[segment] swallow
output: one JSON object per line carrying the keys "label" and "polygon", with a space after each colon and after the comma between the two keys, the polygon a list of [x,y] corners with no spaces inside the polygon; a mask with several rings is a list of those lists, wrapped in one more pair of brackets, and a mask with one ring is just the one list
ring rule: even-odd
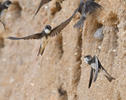
{"label": "swallow", "polygon": [[[52,37],[56,35],[62,31],[70,22],[76,13],[77,12],[77,8],[72,15],[73,16],[71,16],[66,20],[59,25],[52,29],[53,28],[49,25],[44,26],[46,27],[42,30],[42,32],[34,34],[29,36],[21,37],[8,37],[7,39],[15,40],[19,40],[24,39],[24,40],[35,39],[40,39],[44,37],[47,39],[45,40],[47,40],[49,36]],[[41,54],[42,55],[46,45],[48,42],[49,41],[44,41],[46,42],[44,44],[42,48],[40,44],[40,48],[38,54],[38,55]]]}
{"label": "swallow", "polygon": [[[86,55],[88,56],[84,56],[84,59],[85,63],[89,64],[90,65],[91,65],[90,77],[89,82],[88,88],[90,88],[92,83],[93,78],[94,78],[94,83],[97,79],[98,73],[102,70],[104,73],[104,75],[108,80],[110,82],[114,79],[115,80],[115,78],[112,77],[103,67],[97,56],[93,56],[93,57],[90,55]],[[94,75],[95,76],[93,76],[93,75]]]}
{"label": "swallow", "polygon": [[70,22],[74,16],[76,12],[75,10],[74,12],[71,17],[70,17],[59,25],[52,29],[53,28],[49,25],[46,25],[44,29],[43,28],[42,32],[34,34],[29,36],[23,37],[8,37],[8,39],[14,40],[18,40],[25,39],[23,40],[34,39],[41,39],[43,37],[49,38],[47,37],[50,36],[52,37],[56,35],[62,31]]}
{"label": "swallow", "polygon": [[[0,1],[0,16],[1,14],[4,10],[9,8],[9,6],[13,3],[11,1],[7,0],[6,1],[2,3]],[[3,22],[0,20],[0,21],[3,25],[5,30],[5,26],[4,22]]]}
{"label": "swallow", "polygon": [[51,1],[52,0],[41,0],[41,1],[34,15],[34,18],[36,16],[42,6],[47,3]]}
{"label": "swallow", "polygon": [[79,3],[78,11],[81,15],[80,19],[79,20],[74,26],[76,28],[82,28],[85,20],[86,20],[87,15],[89,15],[96,11],[97,9],[103,7],[97,3],[93,0],[88,0],[84,2],[83,0],[80,0],[80,5]]}

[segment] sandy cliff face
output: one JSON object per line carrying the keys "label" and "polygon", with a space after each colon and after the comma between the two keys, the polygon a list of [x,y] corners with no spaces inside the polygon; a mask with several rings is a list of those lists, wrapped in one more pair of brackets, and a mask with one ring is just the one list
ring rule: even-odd
{"label": "sandy cliff face", "polygon": [[[97,0],[97,2],[103,6],[103,10],[99,10],[94,14],[88,17],[85,22],[83,30],[78,30],[73,27],[80,15],[78,14],[74,17],[70,23],[59,35],[54,37],[50,39],[45,49],[43,56],[37,56],[38,50],[42,40],[27,40],[13,41],[5,39],[8,36],[25,36],[36,33],[41,31],[46,24],[50,24],[54,27],[58,25],[67,18],[72,15],[73,12],[79,4],[79,0],[53,0],[49,3],[43,6],[37,16],[33,20],[32,18],[35,11],[39,4],[40,0],[11,0],[15,3],[9,7],[10,8],[2,14],[2,19],[6,24],[7,31],[5,31],[1,23],[0,26],[0,88],[0,100],[125,100],[126,92],[126,0]],[[83,60],[83,56],[88,55],[86,54],[97,55],[105,69],[116,79],[110,83],[103,75],[101,71],[96,82],[92,84],[91,88],[88,90],[88,85],[90,73],[90,68]],[[94,34],[98,27],[103,25],[103,32],[104,36],[103,40],[99,40],[94,38]],[[56,6],[56,2],[60,2],[58,7]]]}

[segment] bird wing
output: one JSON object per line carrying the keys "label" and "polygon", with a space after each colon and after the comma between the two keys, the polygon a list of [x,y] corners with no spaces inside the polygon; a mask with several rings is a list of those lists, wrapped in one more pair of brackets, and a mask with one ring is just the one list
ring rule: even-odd
{"label": "bird wing", "polygon": [[98,74],[99,69],[99,65],[97,56],[94,56],[95,58],[96,70],[95,71],[94,82],[96,81]]}
{"label": "bird wing", "polygon": [[18,40],[25,39],[23,40],[34,39],[40,39],[45,35],[42,33],[37,33],[29,36],[23,37],[8,37],[8,39],[14,40]]}
{"label": "bird wing", "polygon": [[95,69],[91,68],[90,74],[90,78],[88,88],[90,88],[92,83],[93,75],[93,70]]}
{"label": "bird wing", "polygon": [[84,8],[85,10],[85,14],[89,13],[89,14],[93,13],[96,9],[103,7],[102,6],[95,2],[90,0],[91,1],[87,1],[87,4],[86,2]]}
{"label": "bird wing", "polygon": [[104,72],[104,75],[108,80],[110,83],[113,79],[114,80],[116,79],[110,75],[107,71],[108,70],[104,69],[104,68],[101,64],[101,68]]}
{"label": "bird wing", "polygon": [[78,11],[78,7],[74,12],[71,17],[70,17],[59,25],[56,27],[52,29],[54,30],[52,30],[50,35],[53,36],[54,36],[61,32],[70,22],[74,16]]}
{"label": "bird wing", "polygon": [[52,0],[41,0],[41,1],[37,10],[36,11],[34,16],[36,16],[42,6]]}
{"label": "bird wing", "polygon": [[[79,10],[81,10],[80,14],[81,12],[81,16],[79,20],[74,26],[76,28],[83,28],[84,22],[86,18],[85,9],[84,10],[85,4],[81,5],[83,6],[80,5]],[[83,3],[83,1],[80,1],[80,3]],[[81,8],[80,9],[80,7],[81,7]]]}

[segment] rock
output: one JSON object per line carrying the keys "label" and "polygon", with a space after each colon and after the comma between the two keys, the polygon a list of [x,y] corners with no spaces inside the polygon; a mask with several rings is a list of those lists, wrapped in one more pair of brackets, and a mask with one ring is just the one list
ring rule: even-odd
{"label": "rock", "polygon": [[[13,41],[5,39],[6,37],[11,36],[25,36],[36,33],[41,32],[45,25],[49,23],[53,27],[57,26],[67,18],[70,17],[78,5],[80,0],[63,0],[61,2],[57,0],[53,0],[47,4],[42,7],[40,11],[34,19],[32,19],[40,0],[11,0],[16,3],[12,5],[2,16],[2,18],[6,25],[7,29],[6,32],[0,24],[1,31],[0,32],[1,39],[0,58],[0,100],[125,100],[126,92],[126,33],[126,1],[122,0],[97,0],[97,2],[103,6],[103,9],[99,10],[93,15],[89,16],[85,21],[83,30],[82,32],[72,27],[78,20],[79,13],[77,13],[68,26],[57,36],[50,38],[42,56],[37,56],[38,51],[42,40],[27,40]],[[112,81],[111,83],[106,80],[102,73],[98,77],[97,82],[93,83],[90,89],[88,89],[88,85],[90,74],[90,67],[83,61],[83,57],[89,54],[98,56],[103,66],[116,80]],[[101,42],[95,40],[94,35],[95,32],[98,28],[98,24],[104,25],[104,38]],[[62,96],[58,92],[59,87],[63,87],[61,91],[65,91]],[[48,9],[45,9],[44,6],[48,6]],[[60,2],[56,7],[56,2]]]}
{"label": "rock", "polygon": [[104,36],[103,31],[103,27],[99,28],[98,28],[94,34],[94,38],[100,40],[102,40]]}

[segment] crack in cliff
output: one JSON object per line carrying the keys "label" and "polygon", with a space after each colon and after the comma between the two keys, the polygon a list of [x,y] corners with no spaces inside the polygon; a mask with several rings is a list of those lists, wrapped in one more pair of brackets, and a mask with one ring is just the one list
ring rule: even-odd
{"label": "crack in cliff", "polygon": [[[82,53],[82,31],[77,32],[79,33],[78,39],[77,43],[78,49],[77,51],[78,55],[76,59],[77,62],[79,62],[79,64],[76,70],[75,75],[76,88],[76,92],[74,96],[75,96],[75,100],[79,99],[78,98],[77,89],[80,79],[81,75],[81,69],[82,59],[81,61]],[[76,76],[77,76],[77,77],[76,78]]]}
{"label": "crack in cliff", "polygon": [[2,37],[0,37],[0,49],[4,48],[5,46],[4,42],[4,38]]}
{"label": "crack in cliff", "polygon": [[55,3],[55,7],[51,8],[51,15],[54,16],[55,16],[56,12],[57,13],[62,9],[61,4],[63,2],[57,1]]}
{"label": "crack in cliff", "polygon": [[58,39],[57,43],[58,41],[58,45],[57,45],[59,49],[60,53],[59,51],[60,56],[59,59],[60,61],[64,53],[63,46],[63,37],[61,33],[58,38]]}

